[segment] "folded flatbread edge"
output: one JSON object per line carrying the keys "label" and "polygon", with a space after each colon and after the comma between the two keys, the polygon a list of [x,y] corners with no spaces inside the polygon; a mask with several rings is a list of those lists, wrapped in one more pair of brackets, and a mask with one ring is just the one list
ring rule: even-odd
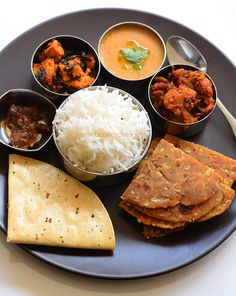
{"label": "folded flatbread edge", "polygon": [[77,248],[114,250],[115,246],[115,236],[113,226],[109,215],[104,206],[98,197],[92,190],[64,172],[49,164],[38,160],[14,154],[10,154],[9,159],[8,205],[8,215],[7,242],[29,244]]}

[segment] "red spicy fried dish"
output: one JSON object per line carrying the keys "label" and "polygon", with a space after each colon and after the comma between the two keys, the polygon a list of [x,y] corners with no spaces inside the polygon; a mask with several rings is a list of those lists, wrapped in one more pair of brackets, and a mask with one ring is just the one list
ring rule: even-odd
{"label": "red spicy fried dish", "polygon": [[204,72],[197,70],[194,71],[181,68],[176,70],[172,66],[172,71],[168,74],[168,78],[158,76],[154,78],[150,88],[150,95],[153,106],[162,116],[171,121],[186,124],[193,123],[203,118],[213,110],[216,101],[213,98],[213,86],[211,82],[207,77]]}
{"label": "red spicy fried dish", "polygon": [[96,76],[96,59],[94,53],[90,52],[80,51],[77,53],[68,52],[63,48],[61,44],[58,40],[54,39],[47,44],[45,49],[37,56],[37,62],[33,64],[33,71],[36,78],[43,86],[52,91],[58,93],[65,94],[69,94],[77,90],[90,86],[93,82]]}

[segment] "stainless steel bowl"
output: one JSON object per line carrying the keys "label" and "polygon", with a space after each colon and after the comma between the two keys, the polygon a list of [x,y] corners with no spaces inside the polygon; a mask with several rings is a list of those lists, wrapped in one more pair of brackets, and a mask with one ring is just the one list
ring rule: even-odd
{"label": "stainless steel bowl", "polygon": [[[56,107],[52,102],[42,95],[38,93],[31,90],[25,89],[12,89],[3,94],[0,98],[0,122],[1,126],[0,131],[0,142],[6,146],[16,151],[34,152],[39,150],[45,146],[52,136],[52,122],[56,112]],[[33,145],[33,147],[26,149],[14,147],[12,146],[5,127],[4,123],[7,118],[7,115],[9,108],[13,104],[24,106],[34,106],[44,113],[45,117],[50,125],[51,127],[50,132],[43,133],[41,139]]]}
{"label": "stainless steel bowl", "polygon": [[[116,87],[121,88],[125,90],[134,94],[140,93],[140,90],[145,89],[147,84],[148,84],[149,80],[158,69],[160,69],[165,61],[166,57],[166,48],[165,43],[159,33],[151,27],[143,23],[132,21],[128,21],[126,22],[122,22],[114,25],[108,28],[101,36],[99,40],[98,47],[98,55],[102,65],[103,76],[105,77],[108,85],[112,85]],[[135,25],[148,30],[152,32],[157,40],[159,40],[162,46],[163,52],[163,56],[162,61],[160,64],[153,72],[146,76],[141,78],[135,79],[130,79],[122,77],[117,75],[110,69],[107,66],[104,62],[103,59],[101,52],[101,45],[102,41],[107,34],[114,29],[118,28],[119,27],[125,26],[127,25]]]}
{"label": "stainless steel bowl", "polygon": [[[125,170],[121,170],[110,173],[99,173],[91,171],[86,170],[79,167],[72,163],[64,154],[60,148],[57,138],[58,133],[57,128],[53,123],[53,138],[56,146],[59,153],[59,158],[65,170],[74,177],[81,181],[90,182],[95,185],[113,185],[121,182],[127,179],[127,175],[135,170],[139,165],[141,161],[144,157],[150,145],[152,137],[152,131],[151,122],[148,115],[146,111],[140,102],[131,95],[126,92],[122,90],[118,89],[119,94],[123,95],[127,95],[132,98],[132,100],[140,109],[145,111],[147,117],[148,125],[150,129],[149,135],[146,141],[144,149],[140,158],[136,161],[129,167]],[[93,86],[86,89],[87,90],[92,91],[96,89],[105,86]],[[114,91],[112,90],[117,90],[117,88],[106,86],[109,92]],[[61,105],[58,109],[63,108],[69,98],[69,96]],[[80,92],[85,91],[85,89],[78,91]]]}
{"label": "stainless steel bowl", "polygon": [[[56,35],[58,36],[53,36],[45,40],[41,43],[38,45],[33,54],[31,60],[31,70],[34,80],[39,88],[49,99],[53,100],[62,101],[67,98],[70,94],[64,94],[55,92],[49,89],[39,82],[33,71],[33,64],[38,62],[38,55],[39,55],[51,40],[57,39],[62,45],[65,51],[70,52],[74,54],[78,54],[80,51],[91,52],[95,55],[96,61],[96,76],[91,86],[95,84],[99,76],[100,72],[101,65],[96,51],[91,44],[90,44],[86,41],[78,37],[69,35]],[[73,90],[71,93],[75,92]]]}
{"label": "stainless steel bowl", "polygon": [[186,138],[194,136],[202,132],[215,109],[217,98],[217,90],[215,85],[212,79],[205,73],[207,78],[211,81],[213,88],[213,98],[215,102],[213,109],[211,112],[197,122],[187,124],[175,122],[168,119],[162,116],[154,107],[151,99],[150,90],[152,84],[155,77],[160,76],[168,78],[168,75],[171,71],[173,66],[176,69],[185,68],[183,69],[195,71],[195,70],[201,70],[193,66],[182,64],[174,64],[176,65],[169,65],[156,72],[152,78],[150,82],[148,87],[149,109],[151,119],[153,124],[159,132],[164,133],[168,133]]}

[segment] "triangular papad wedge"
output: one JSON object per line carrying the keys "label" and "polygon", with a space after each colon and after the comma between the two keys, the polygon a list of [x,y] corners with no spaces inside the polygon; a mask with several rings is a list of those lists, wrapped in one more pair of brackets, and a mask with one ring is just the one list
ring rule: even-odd
{"label": "triangular papad wedge", "polygon": [[8,218],[7,241],[13,243],[33,244],[77,248],[99,249],[112,250],[115,248],[115,239],[113,227],[109,216],[104,206],[96,194],[89,188],[67,174],[51,165],[44,162],[14,154],[9,155],[9,183]]}

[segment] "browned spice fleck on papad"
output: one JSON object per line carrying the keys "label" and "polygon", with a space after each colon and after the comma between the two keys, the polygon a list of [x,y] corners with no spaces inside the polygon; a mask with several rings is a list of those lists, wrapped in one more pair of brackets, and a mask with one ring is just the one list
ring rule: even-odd
{"label": "browned spice fleck on papad", "polygon": [[[149,152],[139,168],[132,181],[122,196],[120,207],[133,216],[144,225],[144,236],[148,238],[162,236],[174,232],[169,230],[178,230],[182,229],[190,223],[204,221],[222,213],[229,207],[234,197],[234,191],[227,184],[230,182],[225,182],[225,178],[219,172],[197,160],[190,154],[186,153],[164,139],[154,141]],[[226,157],[226,163],[221,167],[227,167],[227,163],[230,159]],[[231,166],[229,170],[233,170]]]}

